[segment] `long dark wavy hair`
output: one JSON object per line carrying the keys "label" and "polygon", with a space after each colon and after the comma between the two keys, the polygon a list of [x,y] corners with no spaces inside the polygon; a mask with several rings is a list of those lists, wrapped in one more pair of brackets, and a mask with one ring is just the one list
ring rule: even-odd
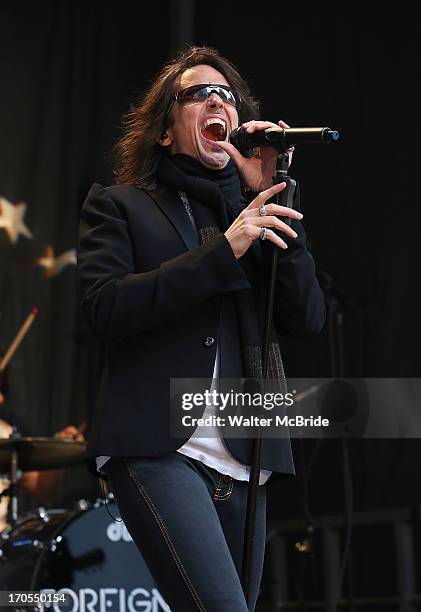
{"label": "long dark wavy hair", "polygon": [[177,83],[182,74],[188,69],[201,64],[208,65],[219,71],[225,78],[234,91],[241,99],[238,109],[239,123],[259,118],[259,102],[252,97],[249,87],[231,61],[221,56],[214,48],[193,46],[182,52],[164,66],[142,98],[122,117],[123,134],[113,149],[114,165],[114,173],[117,183],[132,184],[152,190],[155,186],[155,175],[159,160],[168,153],[158,142],[168,125],[169,120],[166,113],[177,87]]}

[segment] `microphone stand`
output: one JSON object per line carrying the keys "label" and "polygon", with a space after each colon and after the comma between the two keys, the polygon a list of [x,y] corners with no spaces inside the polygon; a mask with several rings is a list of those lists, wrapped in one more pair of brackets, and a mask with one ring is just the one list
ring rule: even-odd
{"label": "microphone stand", "polygon": [[[253,441],[252,458],[250,469],[250,478],[248,490],[242,566],[242,585],[246,600],[248,604],[251,596],[250,590],[254,542],[255,537],[256,512],[259,484],[262,440],[260,427],[257,427],[255,437]],[[269,352],[274,298],[276,286],[276,279],[279,249],[273,244],[271,266],[265,317],[264,336],[262,350],[262,373],[263,379],[267,379],[269,370]],[[286,188],[276,196],[276,204],[292,208],[296,185],[296,181],[287,175],[290,160],[287,151],[281,151],[278,156],[275,176],[273,178],[273,185],[286,181]],[[290,217],[283,220],[290,226],[291,222]]]}
{"label": "microphone stand", "polygon": [[[348,609],[351,612],[355,610],[351,543],[352,537],[352,523],[354,502],[353,497],[353,484],[348,441],[343,434],[340,439],[343,470],[344,516],[345,532],[343,550],[337,585],[338,589],[337,598],[340,598],[345,576],[347,579],[348,593],[347,597]],[[343,307],[343,300],[334,290],[332,279],[328,275],[324,275],[326,279],[325,288],[327,299],[327,312],[331,375],[332,379],[343,379],[345,374],[344,356]]]}
{"label": "microphone stand", "polygon": [[[9,501],[7,513],[8,515],[8,521],[12,528],[16,526],[18,519],[18,483],[21,473],[18,467],[18,453],[16,449],[13,449],[11,454],[10,463],[10,479],[8,488],[0,494],[0,499],[4,496],[9,496]],[[10,440],[18,439],[21,437],[15,426],[13,426],[12,432],[9,437]]]}

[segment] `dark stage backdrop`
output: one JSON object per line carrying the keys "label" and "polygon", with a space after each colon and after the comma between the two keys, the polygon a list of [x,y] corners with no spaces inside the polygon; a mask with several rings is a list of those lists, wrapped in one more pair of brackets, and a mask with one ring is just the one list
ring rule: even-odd
{"label": "dark stage backdrop", "polygon": [[[195,3],[195,43],[215,46],[237,63],[262,103],[262,118],[276,121],[282,118],[292,125],[328,125],[341,131],[341,141],[335,146],[297,149],[291,174],[301,181],[304,220],[321,277],[332,284],[336,293],[344,297],[345,374],[349,376],[420,377],[419,222],[417,190],[418,148],[413,129],[418,120],[416,67],[418,63],[416,21],[408,12],[371,14],[357,10],[355,4],[337,5],[329,11],[323,5],[292,3],[279,9],[279,3],[263,1],[251,11],[241,11],[238,2],[225,2],[213,12],[207,3]],[[111,164],[107,156],[119,132],[119,117],[166,59],[170,50],[169,2],[159,0],[152,3],[44,2],[27,8],[1,7],[0,68],[0,196],[12,203],[27,203],[24,220],[33,237],[20,236],[14,245],[0,227],[0,345],[4,351],[33,305],[41,311],[9,368],[10,407],[26,421],[29,432],[51,436],[58,428],[90,418],[100,357],[78,312],[75,267],[69,264],[57,277],[46,279],[44,268],[35,264],[50,244],[58,255],[76,246],[79,209],[92,182],[112,183]],[[417,442],[376,442],[353,444],[358,507],[419,503],[421,496],[421,460]],[[337,446],[325,444],[315,465],[313,511],[333,511],[342,509],[342,479]],[[317,339],[283,342],[286,367],[289,376],[330,376],[327,331]],[[300,478],[291,483],[274,487],[273,512],[299,514]]]}

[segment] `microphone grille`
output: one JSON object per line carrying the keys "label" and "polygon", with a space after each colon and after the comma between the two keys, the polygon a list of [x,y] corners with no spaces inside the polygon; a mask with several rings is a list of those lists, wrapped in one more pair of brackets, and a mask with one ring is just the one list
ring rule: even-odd
{"label": "microphone grille", "polygon": [[254,148],[250,148],[250,144],[248,140],[247,133],[243,127],[239,127],[234,129],[230,133],[229,138],[229,142],[238,149],[243,156],[248,157],[252,157],[254,154]]}

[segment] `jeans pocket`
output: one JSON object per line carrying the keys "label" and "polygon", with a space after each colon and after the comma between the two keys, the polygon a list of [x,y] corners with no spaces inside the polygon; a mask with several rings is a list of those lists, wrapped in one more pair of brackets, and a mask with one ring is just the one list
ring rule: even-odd
{"label": "jeans pocket", "polygon": [[231,495],[233,491],[234,483],[234,479],[228,475],[218,474],[215,490],[213,496],[213,501],[223,501],[228,499]]}

